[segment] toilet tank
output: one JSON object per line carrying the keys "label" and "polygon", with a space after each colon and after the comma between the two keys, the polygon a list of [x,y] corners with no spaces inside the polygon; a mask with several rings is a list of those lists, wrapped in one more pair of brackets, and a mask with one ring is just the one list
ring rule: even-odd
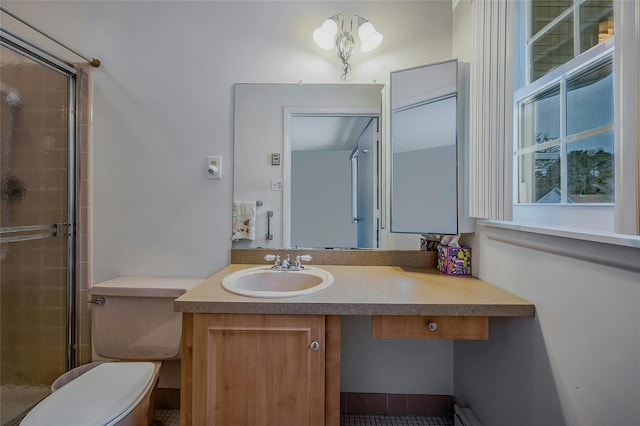
{"label": "toilet tank", "polygon": [[95,353],[101,357],[130,360],[163,360],[179,358],[181,338],[181,313],[173,311],[173,300],[203,281],[203,279],[155,277],[121,277],[92,285],[89,292],[93,301],[104,299],[104,304],[92,304],[92,340]]}

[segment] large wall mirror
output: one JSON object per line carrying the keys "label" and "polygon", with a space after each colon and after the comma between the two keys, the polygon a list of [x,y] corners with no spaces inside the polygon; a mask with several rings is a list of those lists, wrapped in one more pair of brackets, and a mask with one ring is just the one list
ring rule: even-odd
{"label": "large wall mirror", "polygon": [[[234,89],[235,102],[234,133],[234,202],[261,202],[255,211],[255,240],[241,239],[233,242],[233,248],[254,247],[274,248],[291,247],[318,248],[419,248],[419,233],[453,234],[461,231],[458,220],[460,183],[458,168],[460,154],[456,141],[459,135],[460,117],[458,62],[454,60],[391,73],[390,116],[383,115],[384,84],[235,84]],[[391,137],[390,145],[383,139],[384,132],[380,130],[386,116],[389,122]],[[386,211],[391,211],[390,230],[387,222]],[[392,185],[388,189],[389,173]]]}
{"label": "large wall mirror", "polygon": [[390,90],[391,106],[390,124],[391,132],[390,150],[391,154],[391,203],[390,208],[391,232],[402,233],[458,234],[458,151],[457,147],[458,129],[458,60],[451,60],[391,73],[391,86]]}
{"label": "large wall mirror", "polygon": [[234,201],[261,201],[255,212],[255,239],[233,241],[234,248],[247,247],[375,248],[380,246],[378,238],[380,207],[379,193],[380,127],[383,85],[348,85],[236,84],[235,89],[234,160]]}

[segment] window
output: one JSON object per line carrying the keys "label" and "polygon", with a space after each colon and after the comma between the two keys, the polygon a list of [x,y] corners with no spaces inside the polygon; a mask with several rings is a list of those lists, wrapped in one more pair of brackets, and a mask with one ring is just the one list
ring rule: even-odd
{"label": "window", "polygon": [[528,15],[525,19],[527,31],[527,45],[529,66],[529,81],[533,82],[557,67],[603,42],[613,35],[613,0],[539,0],[531,0],[527,2],[525,13]]}
{"label": "window", "polygon": [[[521,83],[515,92],[514,220],[518,220],[518,208],[528,205],[552,205],[569,208],[579,205],[610,209],[610,223],[602,225],[604,229],[612,228],[614,193],[614,98],[613,45],[613,0],[528,0],[517,10],[521,30],[516,81]],[[569,219],[563,223],[548,222],[551,215],[537,211],[538,221],[553,225],[575,225],[571,214],[562,216]]]}
{"label": "window", "polygon": [[604,59],[572,73],[563,74],[559,80],[554,82],[548,87],[520,101],[518,110],[519,128],[518,164],[519,172],[518,203],[613,203],[614,188],[613,183],[613,85],[612,58],[608,54]]}

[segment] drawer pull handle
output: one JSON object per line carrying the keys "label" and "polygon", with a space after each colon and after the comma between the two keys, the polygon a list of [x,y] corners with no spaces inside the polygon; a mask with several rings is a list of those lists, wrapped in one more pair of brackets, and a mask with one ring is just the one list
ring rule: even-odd
{"label": "drawer pull handle", "polygon": [[315,341],[312,341],[309,347],[311,351],[318,351],[320,347],[320,345],[318,341],[314,340]]}
{"label": "drawer pull handle", "polygon": [[432,321],[428,321],[427,326],[429,330],[429,331],[433,332],[437,331],[438,327],[437,323],[436,323]]}

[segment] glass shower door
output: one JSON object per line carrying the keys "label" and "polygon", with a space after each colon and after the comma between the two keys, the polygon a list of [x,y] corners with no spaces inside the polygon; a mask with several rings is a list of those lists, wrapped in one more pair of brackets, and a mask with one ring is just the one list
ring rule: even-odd
{"label": "glass shower door", "polygon": [[1,352],[0,391],[2,424],[15,417],[47,395],[52,382],[69,368],[70,344],[73,340],[68,310],[72,301],[69,291],[72,285],[73,246],[72,225],[74,221],[73,188],[74,168],[73,141],[74,127],[73,114],[74,76],[28,56],[24,52],[2,45],[0,53],[0,108],[1,138],[0,161],[1,196],[0,207],[0,254]]}

